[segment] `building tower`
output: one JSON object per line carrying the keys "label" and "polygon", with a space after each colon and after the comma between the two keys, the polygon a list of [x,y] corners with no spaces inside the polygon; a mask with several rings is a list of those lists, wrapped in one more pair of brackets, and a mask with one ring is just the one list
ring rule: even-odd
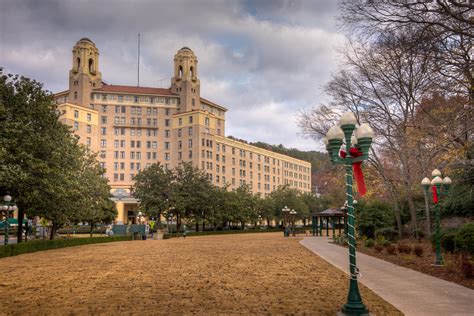
{"label": "building tower", "polygon": [[200,108],[200,81],[197,75],[197,67],[198,61],[192,50],[187,47],[182,47],[177,53],[174,58],[174,76],[171,80],[171,91],[179,95],[180,97],[180,104],[179,108],[180,112],[185,112]]}
{"label": "building tower", "polygon": [[90,98],[92,90],[102,87],[102,76],[99,70],[99,51],[91,40],[87,38],[81,38],[72,49],[72,68],[69,73],[69,102],[75,104],[80,105],[85,107],[89,107],[91,101]]}

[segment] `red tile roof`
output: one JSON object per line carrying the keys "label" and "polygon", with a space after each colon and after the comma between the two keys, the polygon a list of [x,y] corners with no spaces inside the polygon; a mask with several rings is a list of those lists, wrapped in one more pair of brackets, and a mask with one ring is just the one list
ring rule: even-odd
{"label": "red tile roof", "polygon": [[176,95],[171,92],[170,88],[164,88],[142,87],[129,86],[117,85],[104,85],[100,88],[96,89],[93,90],[96,92],[117,92],[135,94],[144,94],[165,95]]}

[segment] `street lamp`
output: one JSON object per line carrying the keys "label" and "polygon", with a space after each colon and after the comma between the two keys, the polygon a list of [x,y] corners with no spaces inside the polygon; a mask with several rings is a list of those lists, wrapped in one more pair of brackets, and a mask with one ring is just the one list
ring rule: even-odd
{"label": "street lamp", "polygon": [[425,196],[425,204],[427,212],[427,225],[430,229],[430,219],[428,198],[427,197],[430,186],[432,187],[433,195],[433,202],[435,205],[435,210],[436,214],[435,221],[435,230],[436,252],[435,266],[443,266],[444,263],[441,252],[440,235],[440,207],[438,204],[438,199],[442,196],[447,196],[449,192],[450,187],[453,181],[448,177],[441,178],[441,171],[435,168],[432,172],[433,179],[431,181],[427,176],[422,180],[422,184]]}
{"label": "street lamp", "polygon": [[284,221],[284,236],[287,237],[289,236],[288,228],[287,228],[289,216],[290,210],[286,205],[282,210],[283,217]]}
{"label": "street lamp", "polygon": [[169,222],[168,229],[171,236],[172,232],[171,226],[173,217],[173,213],[170,213],[169,216]]}
{"label": "street lamp", "polygon": [[[331,162],[336,165],[341,164],[345,165],[346,171],[346,186],[348,225],[347,230],[349,250],[350,284],[347,302],[342,308],[342,313],[350,315],[366,315],[369,313],[362,301],[357,282],[358,270],[356,266],[355,231],[355,218],[353,192],[353,164],[367,160],[374,133],[371,127],[367,124],[362,124],[356,129],[357,120],[352,112],[346,112],[341,117],[339,124],[330,128],[326,136],[327,140],[326,148],[330,156]],[[345,152],[341,152],[341,147],[345,141]]]}
{"label": "street lamp", "polygon": [[4,205],[0,205],[0,209],[2,212],[2,216],[4,220],[4,231],[5,229],[4,238],[4,245],[8,245],[9,237],[9,221],[10,213],[15,211],[19,208],[11,202],[12,198],[10,195],[5,195],[3,201],[4,199]]}
{"label": "street lamp", "polygon": [[289,213],[290,213],[291,217],[292,229],[292,233],[294,237],[295,235],[295,217],[297,213],[293,208]]}

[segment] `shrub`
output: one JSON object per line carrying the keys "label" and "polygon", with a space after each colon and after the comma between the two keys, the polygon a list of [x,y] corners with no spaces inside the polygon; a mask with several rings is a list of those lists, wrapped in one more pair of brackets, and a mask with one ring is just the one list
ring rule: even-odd
{"label": "shrub", "polygon": [[411,245],[405,244],[398,244],[397,247],[399,253],[411,254],[410,253],[412,252],[412,248]]}
{"label": "shrub", "polygon": [[170,239],[171,238],[171,234],[167,233],[166,233],[164,234],[163,235],[163,239]]}
{"label": "shrub", "polygon": [[391,244],[387,246],[386,249],[387,253],[391,255],[395,255],[396,253],[396,247],[393,245]]}
{"label": "shrub", "polygon": [[385,240],[382,242],[382,246],[387,247],[391,245],[392,244],[390,240]]}
{"label": "shrub", "polygon": [[413,251],[417,257],[422,257],[423,255],[424,250],[422,246],[418,245],[416,245],[413,250]]}
{"label": "shrub", "polygon": [[379,254],[384,248],[383,246],[379,244],[375,244],[374,248]]}
{"label": "shrub", "polygon": [[111,237],[98,237],[76,238],[49,240],[42,240],[25,242],[17,244],[11,244],[0,247],[0,257],[6,257],[13,256],[21,254],[53,249],[83,245],[97,243],[104,243],[118,241],[122,241],[131,240],[131,236],[115,236]]}
{"label": "shrub", "polygon": [[464,253],[463,252],[461,259],[461,270],[465,277],[468,278],[469,278],[473,277],[474,271],[474,266],[471,262],[468,256]]}
{"label": "shrub", "polygon": [[426,237],[426,233],[422,230],[420,229],[418,229],[414,231],[414,236],[418,236],[419,239],[425,238]]}
{"label": "shrub", "polygon": [[474,254],[474,222],[470,222],[463,225],[458,231],[455,237],[454,236],[454,241],[456,246],[459,250],[467,252],[471,254]]}
{"label": "shrub", "polygon": [[375,237],[378,238],[379,236],[383,236],[386,240],[395,241],[398,239],[398,232],[395,228],[391,227],[385,227],[387,228],[382,228],[375,231]]}
{"label": "shrub", "polygon": [[[446,251],[451,253],[455,251],[456,247],[455,241],[454,239],[456,235],[457,231],[458,230],[454,228],[451,228],[447,229],[441,230],[440,235],[440,243],[442,248]],[[436,246],[436,233],[431,234],[431,242],[433,246],[434,250]]]}
{"label": "shrub", "polygon": [[366,246],[364,247],[371,248],[375,245],[375,241],[374,240],[369,238],[369,239],[366,240],[364,245]]}

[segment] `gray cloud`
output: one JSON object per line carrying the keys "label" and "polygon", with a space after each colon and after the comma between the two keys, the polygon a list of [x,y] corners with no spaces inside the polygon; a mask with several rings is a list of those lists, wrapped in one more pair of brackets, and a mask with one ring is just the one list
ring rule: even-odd
{"label": "gray cloud", "polygon": [[100,49],[100,68],[107,83],[136,85],[137,34],[142,33],[141,68],[141,85],[168,87],[172,71],[172,59],[177,50],[183,46],[191,47],[198,57],[202,96],[229,108],[226,134],[253,141],[257,140],[304,149],[314,149],[316,144],[299,136],[296,117],[301,108],[320,103],[324,98],[321,88],[336,67],[336,48],[345,40],[337,31],[334,17],[337,12],[336,1],[214,1],[210,0],[186,1],[117,0],[88,1],[56,0],[39,1],[29,0],[0,0],[0,64],[10,72],[23,74],[43,82],[46,88],[56,92],[67,88],[67,78],[70,67],[72,47],[79,38],[90,37]]}

